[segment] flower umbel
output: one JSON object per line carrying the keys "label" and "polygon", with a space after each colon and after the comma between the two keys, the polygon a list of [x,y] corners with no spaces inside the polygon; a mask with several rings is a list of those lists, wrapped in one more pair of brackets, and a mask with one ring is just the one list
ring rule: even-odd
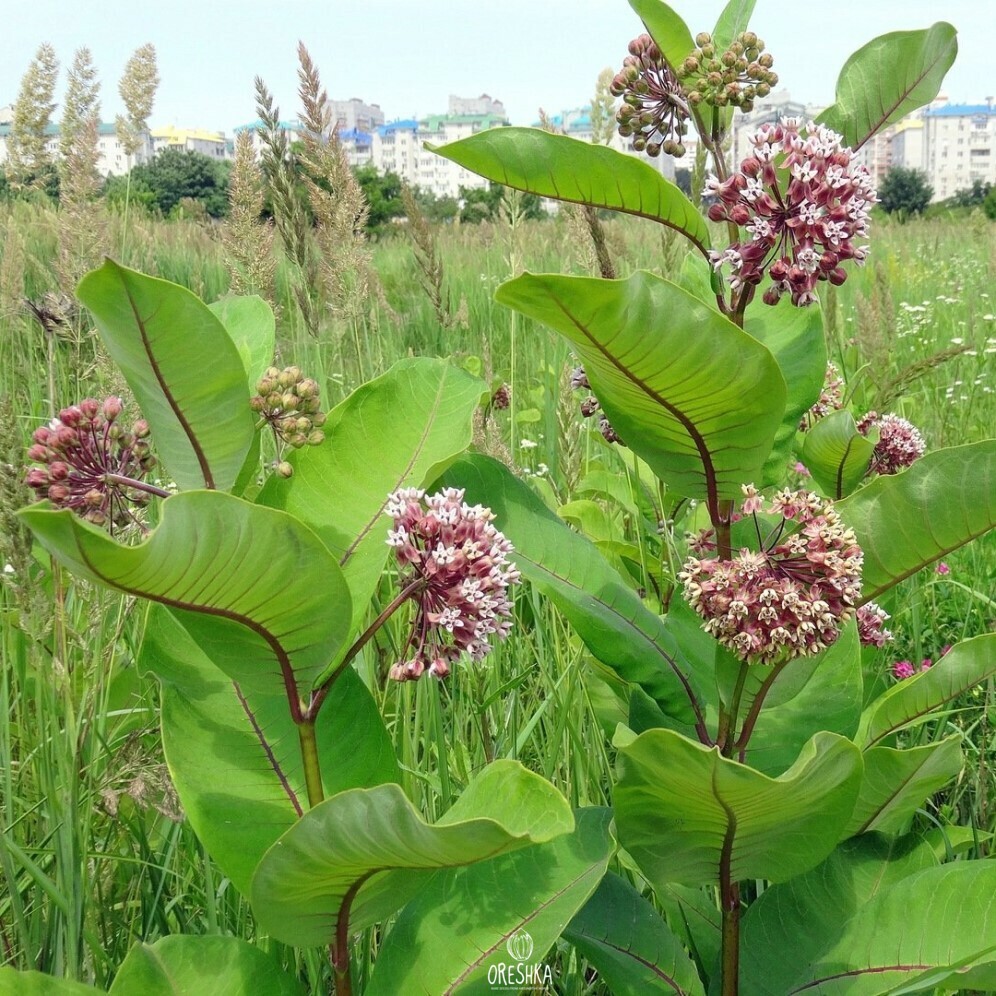
{"label": "flower umbel", "polygon": [[909,466],[922,456],[926,450],[925,441],[917,428],[904,418],[891,413],[881,416],[870,410],[856,425],[857,431],[865,436],[874,428],[878,433],[878,440],[874,448],[869,471],[881,475],[895,474]]}
{"label": "flower umbel", "polygon": [[[768,537],[760,541],[760,552],[744,548],[731,560],[689,558],[678,576],[683,583],[685,599],[705,621],[703,628],[747,663],[774,664],[796,657],[819,653],[837,640],[842,626],[854,615],[861,585],[862,554],[853,531],[842,523],[832,503],[808,491],[783,491],[776,494],[767,509],[783,518]],[[745,486],[744,513],[756,515],[759,497],[752,485]]]}
{"label": "flower umbel", "polygon": [[62,410],[50,424],[35,430],[27,458],[42,466],[30,468],[25,481],[40,498],[47,498],[55,507],[70,509],[96,525],[122,526],[135,519],[128,507],[144,505],[150,499],[149,491],[134,485],[143,479],[156,462],[148,443],[149,427],[144,420],[137,420],[128,431],[118,421],[124,405],[119,397],[108,397],[102,402],[89,398]]}
{"label": "flower umbel", "polygon": [[844,383],[839,371],[834,363],[828,361],[823,388],[819,398],[802,418],[799,427],[800,431],[806,431],[816,422],[825,417],[833,411],[841,410],[843,403],[843,391]]}
{"label": "flower umbel", "polygon": [[755,99],[767,96],[778,81],[778,75],[771,70],[774,60],[770,53],[764,53],[765,43],[752,31],[746,31],[737,36],[725,51],[719,53],[709,32],[701,32],[695,39],[697,46],[677,69],[677,74],[687,92],[689,103],[696,105],[704,101],[715,106],[736,106],[746,113],[752,111]]}
{"label": "flower umbel", "polygon": [[765,124],[749,139],[754,151],[740,164],[740,170],[722,182],[713,176],[706,186],[719,199],[708,211],[713,221],[728,221],[747,230],[751,239],[733,244],[723,251],[710,253],[715,269],[728,264],[732,270],[731,285],[734,290],[758,285],[766,272],[773,282],[764,295],[764,302],[773,305],[787,292],[796,306],[814,303],[816,283],[825,279],[838,286],[847,279],[842,264],[850,260],[860,265],[866,257],[869,247],[855,245],[855,239],[868,235],[869,213],[877,198],[867,168],[851,165],[851,150],[843,146],[841,136],[822,125],[801,126],[799,119],[787,118],[776,124]]}
{"label": "flower umbel", "polygon": [[[326,437],[321,427],[326,422],[326,415],[321,409],[319,385],[314,379],[303,377],[299,367],[292,366],[281,369],[269,367],[257,384],[257,394],[250,399],[250,407],[262,417],[258,427],[269,424],[279,445],[284,444],[296,449],[308,445],[320,445]],[[294,470],[288,462],[277,462],[276,469],[281,476],[290,477]]]}
{"label": "flower umbel", "polygon": [[413,628],[401,660],[391,668],[390,677],[398,681],[415,680],[426,671],[440,678],[445,677],[462,652],[480,661],[491,649],[489,637],[505,638],[511,627],[511,608],[507,588],[521,579],[518,569],[506,559],[514,547],[493,524],[493,512],[480,505],[471,506],[463,501],[464,490],[451,488],[426,498],[423,490],[407,488],[390,495],[386,511],[395,519],[387,541],[395,549],[401,572],[400,584],[415,587],[411,596],[417,607]]}
{"label": "flower umbel", "polygon": [[893,639],[893,634],[883,626],[889,615],[879,606],[873,602],[868,602],[858,608],[856,613],[859,638],[861,645],[883,647],[885,643]]}

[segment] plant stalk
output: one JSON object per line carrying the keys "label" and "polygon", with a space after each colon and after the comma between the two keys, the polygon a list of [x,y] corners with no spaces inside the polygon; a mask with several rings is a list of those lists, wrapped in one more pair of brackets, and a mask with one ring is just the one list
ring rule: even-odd
{"label": "plant stalk", "polygon": [[321,772],[315,730],[315,718],[305,718],[298,726],[301,752],[310,809],[324,800]]}

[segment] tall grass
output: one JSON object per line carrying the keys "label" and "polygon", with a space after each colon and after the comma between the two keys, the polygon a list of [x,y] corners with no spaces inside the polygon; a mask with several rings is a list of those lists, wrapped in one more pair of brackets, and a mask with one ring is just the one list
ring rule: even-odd
{"label": "tall grass", "polygon": [[[132,942],[180,931],[254,936],[248,907],[214,865],[176,809],[157,738],[157,685],[135,669],[143,615],[131,602],[110,596],[30,558],[8,512],[25,497],[15,484],[0,492],[2,499],[0,614],[0,947],[3,962],[105,985]],[[454,320],[441,322],[439,302],[423,291],[424,274],[407,238],[386,238],[371,248],[384,300],[325,314],[316,336],[297,305],[297,270],[281,259],[274,279],[279,361],[297,364],[321,381],[329,407],[409,353],[444,356],[513,387],[511,409],[490,414],[501,447],[548,501],[562,505],[582,495],[587,474],[607,466],[625,482],[618,502],[601,501],[608,526],[634,543],[648,572],[667,580],[667,542],[649,541],[634,527],[641,515],[656,523],[665,508],[636,482],[627,451],[610,447],[581,421],[565,380],[570,352],[554,334],[495,305],[496,285],[522,270],[584,272],[568,217],[532,224],[512,215],[495,223],[445,228],[432,234]],[[555,782],[577,806],[606,802],[612,758],[606,735],[617,719],[613,698],[579,640],[549,604],[526,591],[518,601],[520,624],[484,667],[458,667],[449,681],[387,685],[381,680],[395,649],[389,627],[357,663],[389,723],[409,795],[429,818],[444,812],[476,770],[495,757],[517,758]],[[996,226],[974,217],[968,224],[936,221],[877,226],[873,258],[828,301],[832,350],[858,403],[870,407],[883,399],[922,428],[930,446],[954,445],[990,435],[996,422],[993,375],[996,364]],[[20,456],[32,430],[62,406],[88,394],[123,390],[82,312],[71,310],[46,330],[24,304],[71,292],[54,277],[59,215],[42,204],[0,205],[0,410],[6,413],[0,452],[8,482],[20,479]],[[896,645],[867,662],[884,683],[894,657],[937,657],[942,646],[991,628],[996,614],[996,548],[991,538],[948,557],[949,575],[926,573],[905,583],[892,608]],[[185,285],[210,302],[228,292],[229,278],[221,230],[192,221],[161,221],[133,214],[125,242],[116,216],[108,218],[110,244],[126,246],[125,264]],[[954,705],[945,722],[963,735],[968,763],[964,777],[938,801],[938,818],[954,817],[978,830],[978,854],[996,825],[991,686]],[[671,273],[680,260],[651,223],[613,219],[603,223],[619,276],[641,267]],[[318,953],[282,951],[316,993],[328,988],[328,965]],[[591,992],[576,958],[564,956],[562,992]],[[379,938],[371,931],[362,948],[372,958]]]}

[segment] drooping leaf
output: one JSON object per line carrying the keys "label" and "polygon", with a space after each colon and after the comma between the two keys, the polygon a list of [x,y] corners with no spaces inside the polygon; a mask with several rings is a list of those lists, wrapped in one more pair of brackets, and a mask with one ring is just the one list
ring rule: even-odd
{"label": "drooping leaf", "polygon": [[595,892],[565,930],[564,935],[592,965],[615,996],[641,996],[658,993],[670,996],[704,996],[704,990],[693,963],[665,921],[649,902],[626,881],[610,872],[604,878]]}
{"label": "drooping leaf", "polygon": [[885,833],[900,832],[924,801],[958,775],[962,767],[961,736],[954,735],[943,740],[904,750],[876,746],[864,752],[864,773],[858,800],[845,834],[849,836],[874,830]]}
{"label": "drooping leaf", "polygon": [[531,128],[510,127],[489,129],[441,147],[428,146],[430,150],[481,176],[509,187],[545,197],[619,211],[656,221],[684,234],[704,255],[710,244],[709,230],[702,216],[679,188],[646,163],[610,148]]}
{"label": "drooping leaf", "polygon": [[865,749],[876,746],[901,729],[922,722],[941,706],[951,702],[966,691],[996,674],[996,634],[985,634],[957,644],[934,666],[896,684],[875,700],[864,711],[855,741]]}
{"label": "drooping leaf", "polygon": [[717,52],[721,53],[728,49],[731,42],[740,34],[747,30],[749,23],[754,11],[756,0],[730,0],[720,15],[713,33],[713,43]]}
{"label": "drooping leaf", "polygon": [[898,880],[858,906],[848,899],[845,909],[853,914],[827,937],[810,959],[785,958],[786,948],[774,949],[749,985],[741,985],[741,996],[769,996],[817,992],[831,996],[876,996],[895,993],[932,992],[936,989],[994,991],[996,984],[996,865],[993,861],[961,861],[936,867],[928,867]]}
{"label": "drooping leaf", "polygon": [[868,602],[929,563],[996,527],[996,438],[928,453],[898,475],[881,476],[836,505],[841,515],[855,531],[864,554],[863,599]]}
{"label": "drooping leaf", "polygon": [[853,809],[861,779],[861,753],[848,739],[820,732],[807,743],[795,764],[775,780],[666,729],[648,731],[635,738],[620,730],[615,737],[621,774],[613,795],[620,842],[652,883],[675,882],[687,885],[718,884],[721,861],[728,860],[733,882],[757,877],[781,882],[814,866],[834,848]]}
{"label": "drooping leaf", "polygon": [[209,993],[218,996],[304,996],[303,986],[292,976],[283,971],[272,956],[241,938],[222,936],[192,936],[176,935],[165,937],[153,944],[139,943],[131,949],[122,964],[109,991],[109,996],[192,996],[196,993]]}
{"label": "drooping leaf", "polygon": [[842,410],[832,413],[821,419],[806,433],[802,454],[802,460],[825,495],[833,499],[840,499],[851,493],[865,476],[874,450],[874,442],[858,432],[851,412]]}
{"label": "drooping leaf", "polygon": [[314,807],[277,841],[261,860],[251,885],[252,904],[261,930],[286,943],[304,947],[328,944],[334,936],[345,903],[348,907],[350,929],[359,930],[395,912],[413,893],[412,882],[420,889],[435,870],[470,864],[560,836],[573,828],[574,820],[566,800],[551,784],[512,761],[495,761],[476,777],[446,814],[434,826],[424,822],[397,784],[343,792]]}
{"label": "drooping leaf", "polygon": [[516,547],[510,557],[525,577],[559,607],[577,631],[592,654],[626,681],[639,685],[678,725],[693,735],[696,719],[691,703],[704,697],[704,689],[693,686],[677,662],[678,645],[659,617],[646,608],[635,593],[624,583],[589,541],[567,527],[525,484],[513,476],[503,464],[485,456],[471,455],[453,464],[440,484],[465,488],[467,502],[488,504],[496,515],[496,524]]}
{"label": "drooping leaf", "polygon": [[218,667],[244,687],[272,695],[283,693],[292,703],[310,689],[314,680],[340,648],[348,633],[351,610],[349,594],[335,558],[311,530],[283,512],[260,507],[220,492],[183,492],[162,502],[161,523],[140,546],[124,546],[68,511],[52,511],[36,505],[19,513],[44,546],[74,573],[126,594],[143,597],[172,608],[191,636]]}
{"label": "drooping leaf", "polygon": [[10,967],[0,967],[0,996],[96,996],[104,991],[91,986],[71,980],[55,977],[36,971],[18,971]]}
{"label": "drooping leaf", "polygon": [[272,309],[261,297],[254,295],[241,296],[228,296],[212,303],[208,306],[225,328],[236,347],[245,369],[250,394],[256,393],[255,386],[265,371],[273,362],[275,343],[275,319]]}
{"label": "drooping leaf", "polygon": [[465,449],[472,439],[472,416],[487,390],[483,382],[444,360],[417,358],[399,361],[384,375],[361,386],[330,413],[325,428],[326,442],[320,447],[307,447],[290,457],[296,471],[290,480],[272,477],[259,497],[261,503],[285,510],[315,529],[339,561],[353,596],[354,624],[366,611],[390,550],[385,541],[391,522],[384,512],[389,494],[401,487],[419,487],[439,474],[446,464]]}
{"label": "drooping leaf", "polygon": [[150,277],[108,261],[82,279],[76,294],[93,316],[108,352],[126,379],[150,428],[155,448],[166,470],[182,491],[201,487],[229,490],[238,478],[255,435],[245,370],[237,348],[219,318],[191,292],[167,281]]}
{"label": "drooping leaf", "polygon": [[[895,839],[876,834],[866,834],[842,843],[817,867],[793,880],[770,887],[748,910],[743,918],[741,941],[741,993],[745,996],[779,996],[798,991],[793,987],[802,969],[834,945],[847,929],[848,921],[870,902],[910,876],[937,865],[930,847],[915,837]],[[846,989],[818,989],[817,992],[850,992]],[[885,993],[885,986],[868,992]],[[842,972],[851,966],[841,963]]]}
{"label": "drooping leaf", "polygon": [[[365,996],[394,996],[401,993],[493,994],[493,981],[501,970],[514,981],[517,972],[532,973],[537,981],[544,980],[544,955],[597,886],[616,847],[611,832],[611,811],[606,809],[577,810],[575,831],[550,841],[467,866],[439,871],[402,911],[382,947]],[[488,897],[480,905],[467,897]]]}
{"label": "drooping leaf", "polygon": [[718,966],[721,949],[721,913],[717,905],[716,891],[712,888],[690,887],[672,883],[665,883],[655,888],[655,895],[665,914],[669,925],[674,933],[678,935],[696,963],[700,975],[707,986],[712,980],[712,975]]}
{"label": "drooping leaf", "polygon": [[639,16],[664,57],[672,67],[678,67],[695,47],[694,39],[687,25],[677,12],[661,0],[629,0],[631,8]]}
{"label": "drooping leaf", "polygon": [[675,494],[704,499],[739,498],[741,483],[759,479],[785,409],[786,387],[773,356],[764,346],[682,288],[643,271],[625,280],[611,281],[566,276],[525,274],[500,286],[496,300],[554,328],[574,345],[596,394],[614,428],[633,451],[642,457]]}
{"label": "drooping leaf", "polygon": [[894,32],[877,37],[854,53],[846,62],[837,81],[835,103],[820,114],[816,120],[843,135],[845,145],[857,150],[875,133],[934,99],[940,90],[941,84],[957,53],[956,29],[946,22],[937,22],[930,29]]}
{"label": "drooping leaf", "polygon": [[[253,872],[266,850],[297,821],[308,806],[298,733],[290,715],[285,696],[261,694],[232,683],[207,658],[167,609],[154,605],[146,625],[139,665],[154,672],[161,682],[161,725],[164,751],[172,779],[193,829],[221,870],[243,894],[247,896]],[[401,780],[392,743],[371,695],[353,669],[347,667],[338,678],[317,719],[315,730],[325,795]]]}

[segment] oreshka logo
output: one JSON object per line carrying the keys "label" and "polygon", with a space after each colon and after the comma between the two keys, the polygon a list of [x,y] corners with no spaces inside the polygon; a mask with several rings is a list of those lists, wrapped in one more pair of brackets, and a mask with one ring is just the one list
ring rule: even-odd
{"label": "oreshka logo", "polygon": [[541,991],[552,991],[553,980],[551,968],[547,965],[530,961],[534,952],[534,942],[532,937],[525,929],[519,929],[509,936],[505,946],[511,963],[499,962],[488,967],[488,983],[494,991],[520,991],[525,988]]}

